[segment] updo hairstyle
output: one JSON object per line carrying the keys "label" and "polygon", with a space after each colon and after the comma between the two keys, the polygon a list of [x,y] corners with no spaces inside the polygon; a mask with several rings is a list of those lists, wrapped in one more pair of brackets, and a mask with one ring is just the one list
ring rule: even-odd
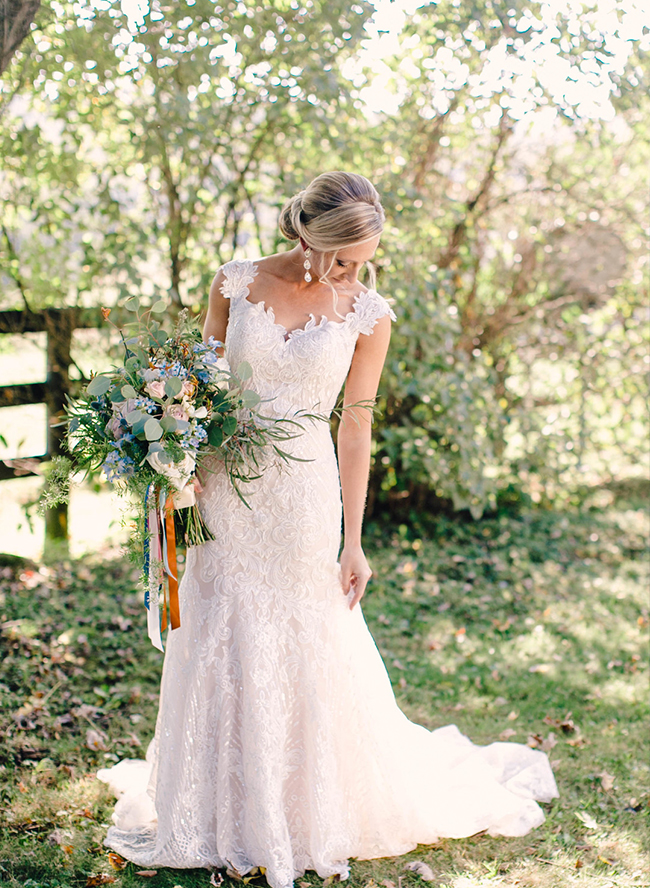
{"label": "updo hairstyle", "polygon": [[[280,231],[288,241],[301,239],[314,251],[332,255],[329,267],[320,277],[321,282],[331,284],[327,279],[339,250],[371,240],[383,231],[385,215],[378,193],[372,184],[362,175],[340,171],[334,171],[320,174],[302,191],[289,200],[282,209],[279,220]],[[372,263],[367,263],[371,288],[375,286],[375,271]]]}

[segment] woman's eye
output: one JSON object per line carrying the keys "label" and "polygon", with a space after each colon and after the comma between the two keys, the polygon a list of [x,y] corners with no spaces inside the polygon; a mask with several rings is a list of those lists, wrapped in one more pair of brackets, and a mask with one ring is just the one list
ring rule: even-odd
{"label": "woman's eye", "polygon": [[338,266],[342,268],[346,267],[347,263],[337,260],[337,262]]}

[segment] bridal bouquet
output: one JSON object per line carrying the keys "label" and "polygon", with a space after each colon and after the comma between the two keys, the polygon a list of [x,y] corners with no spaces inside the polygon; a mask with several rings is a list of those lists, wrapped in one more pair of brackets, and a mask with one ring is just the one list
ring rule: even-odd
{"label": "bridal bouquet", "polygon": [[[68,474],[79,471],[86,477],[101,470],[120,492],[130,494],[139,512],[137,525],[140,531],[131,541],[143,555],[149,634],[154,644],[162,650],[161,633],[170,622],[172,629],[180,625],[176,561],[176,540],[178,536],[190,547],[214,538],[204,522],[196,502],[196,491],[202,489],[196,473],[209,453],[218,455],[238,495],[247,504],[239,485],[260,476],[270,452],[279,460],[293,459],[278,444],[296,436],[296,418],[271,418],[260,414],[260,396],[245,386],[253,371],[245,362],[233,371],[217,353],[222,344],[211,338],[206,345],[196,324],[182,311],[170,335],[151,315],[166,309],[161,301],[142,313],[140,302],[135,296],[125,304],[135,315],[135,321],[119,331],[124,345],[123,365],[93,376],[79,398],[68,403],[69,451]],[[47,505],[68,497],[60,468],[55,474],[60,492],[46,489],[43,498]],[[111,309],[101,309],[106,320]]]}

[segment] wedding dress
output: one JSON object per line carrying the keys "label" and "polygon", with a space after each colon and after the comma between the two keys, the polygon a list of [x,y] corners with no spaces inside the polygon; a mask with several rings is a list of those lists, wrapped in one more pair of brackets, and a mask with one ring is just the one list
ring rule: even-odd
{"label": "wedding dress", "polygon": [[[328,423],[314,419],[285,447],[302,460],[267,469],[260,479],[246,485],[247,508],[235,493],[222,469],[209,475],[199,503],[216,540],[189,550],[181,590],[181,627],[168,634],[156,730],[145,761],[126,760],[97,774],[120,795],[105,844],[143,866],[230,867],[242,874],[262,865],[271,888],[290,888],[295,878],[311,868],[322,877],[348,874],[348,859],[399,855],[443,837],[464,837],[486,829],[493,835],[521,836],[545,819],[535,799],[548,802],[558,794],[546,754],[512,742],[476,747],[452,725],[431,731],[409,721],[397,706],[385,667],[358,606],[352,611],[341,588],[338,558],[341,527],[341,502],[337,463]],[[348,372],[358,336],[371,335],[378,318],[393,311],[374,289],[357,296],[353,310],[340,322],[312,316],[305,328],[289,331],[276,323],[272,309],[247,299],[257,266],[248,260],[225,265],[224,295],[231,300],[225,352],[232,368],[246,360],[254,370],[250,384],[267,402],[268,411],[283,417],[301,410],[330,413]]]}

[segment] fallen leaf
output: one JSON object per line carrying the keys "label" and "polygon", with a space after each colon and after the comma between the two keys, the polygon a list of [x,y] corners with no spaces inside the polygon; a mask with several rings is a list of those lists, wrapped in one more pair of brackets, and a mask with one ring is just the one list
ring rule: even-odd
{"label": "fallen leaf", "polygon": [[583,867],[583,863],[582,860],[578,859],[577,859],[575,863],[575,869],[580,869]]}
{"label": "fallen leaf", "polygon": [[537,734],[529,734],[527,740],[527,746],[534,749],[542,746],[544,739],[541,735]]}
{"label": "fallen leaf", "polygon": [[519,715],[518,711],[513,710],[508,714],[507,718],[509,721],[513,721],[517,719]]}
{"label": "fallen leaf", "polygon": [[597,829],[598,825],[594,818],[586,812],[581,811],[576,813],[576,817],[589,829]]}
{"label": "fallen leaf", "polygon": [[386,879],[382,881],[382,885],[386,888],[396,888],[396,886],[394,882],[388,879]]}
{"label": "fallen leaf", "polygon": [[410,871],[414,872],[421,877],[423,881],[433,881],[435,877],[431,867],[421,861],[413,861],[408,863],[407,863],[405,868]]}
{"label": "fallen leaf", "polygon": [[540,749],[545,752],[548,752],[554,748],[557,744],[557,740],[553,732],[550,732],[548,736],[542,743]]}
{"label": "fallen leaf", "polygon": [[574,738],[567,740],[567,744],[575,748],[580,748],[586,746],[589,742],[583,738],[580,734]]}
{"label": "fallen leaf", "polygon": [[55,828],[48,836],[48,842],[52,845],[57,845],[62,846],[65,844],[69,844],[71,837],[71,833],[67,830],[63,830],[59,828]]}
{"label": "fallen leaf", "polygon": [[600,855],[599,854],[597,859],[603,863],[604,863],[609,866],[613,866],[614,865],[614,861],[608,859]]}
{"label": "fallen leaf", "polygon": [[536,664],[530,667],[528,671],[531,673],[537,673],[544,674],[549,672],[551,668],[549,664],[541,663],[543,664]]}
{"label": "fallen leaf", "polygon": [[127,865],[127,861],[118,854],[114,852],[109,852],[108,857],[109,862],[112,868],[116,870],[121,870],[125,869]]}
{"label": "fallen leaf", "polygon": [[102,732],[92,728],[87,730],[86,735],[86,746],[90,749],[95,751],[99,750],[104,751],[108,750],[107,743],[107,736]]}
{"label": "fallen leaf", "polygon": [[88,877],[86,884],[86,888],[97,888],[100,886],[116,882],[116,877],[114,876],[103,874]]}
{"label": "fallen leaf", "polygon": [[511,728],[506,728],[499,736],[499,740],[506,741],[517,734],[517,731]]}
{"label": "fallen leaf", "polygon": [[340,882],[340,874],[337,873],[326,878],[323,883],[323,886],[328,886],[336,882]]}
{"label": "fallen leaf", "polygon": [[563,718],[555,718],[548,715],[544,717],[543,721],[546,725],[560,729],[564,734],[574,733],[576,730],[576,726],[571,717],[572,713],[570,712]]}
{"label": "fallen leaf", "polygon": [[607,772],[608,771],[604,771],[598,775],[601,781],[602,788],[604,792],[608,792],[612,790],[614,785],[615,777]]}
{"label": "fallen leaf", "polygon": [[299,888],[311,888],[311,883],[303,881],[299,882]]}
{"label": "fallen leaf", "polygon": [[144,870],[140,871],[136,871],[136,875],[143,877],[153,877],[157,875],[158,871],[156,870]]}
{"label": "fallen leaf", "polygon": [[224,881],[223,875],[220,873],[216,873],[212,872],[210,878],[210,885],[214,888],[220,888]]}

